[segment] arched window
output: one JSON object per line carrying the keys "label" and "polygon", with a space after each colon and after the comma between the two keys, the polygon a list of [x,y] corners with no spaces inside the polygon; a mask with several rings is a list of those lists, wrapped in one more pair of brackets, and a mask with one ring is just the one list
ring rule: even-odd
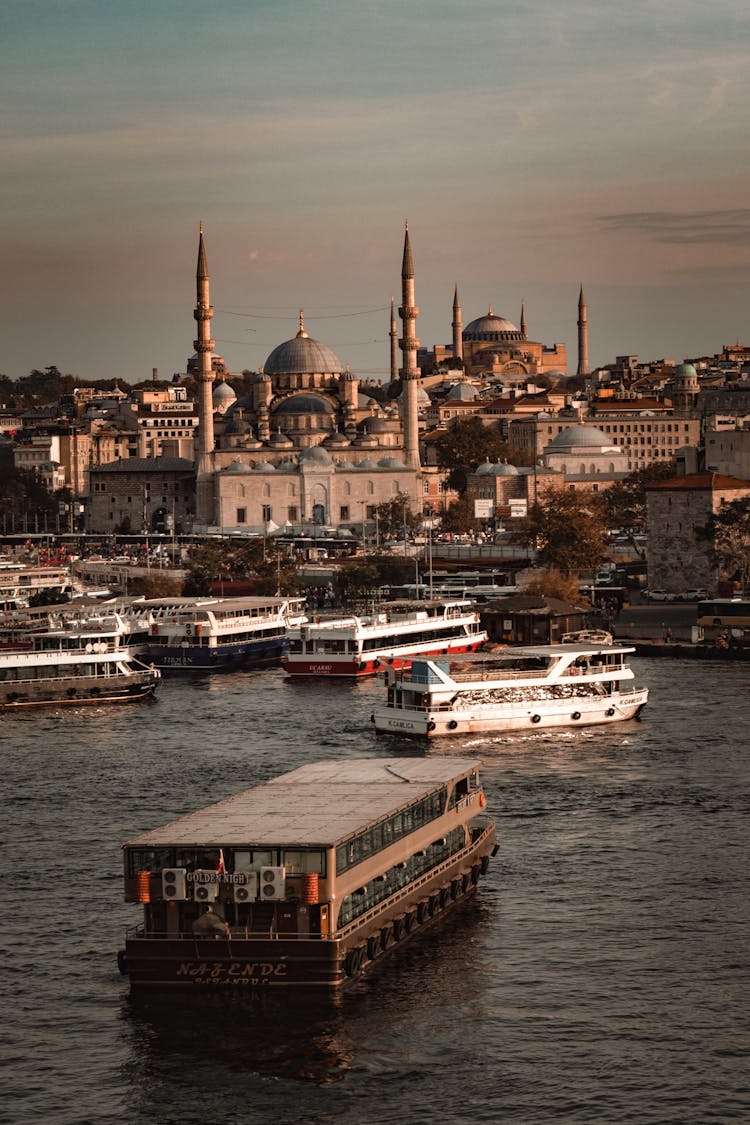
{"label": "arched window", "polygon": [[347,497],[351,495],[351,484],[348,480],[347,482],[346,480],[344,488],[344,493]]}
{"label": "arched window", "polygon": [[399,487],[399,483],[396,479],[392,483],[392,490],[394,495],[397,495],[400,491]]}
{"label": "arched window", "polygon": [[271,493],[270,483],[265,483],[263,486],[263,497],[270,497]]}
{"label": "arched window", "polygon": [[374,485],[373,481],[368,481],[367,484],[367,491],[368,495],[373,495],[375,490],[374,489]]}
{"label": "arched window", "polygon": [[291,498],[296,496],[296,486],[294,482],[290,482],[288,489],[288,494]]}
{"label": "arched window", "polygon": [[579,470],[582,475],[585,475],[586,471],[586,467],[584,463],[581,463],[580,466]]}

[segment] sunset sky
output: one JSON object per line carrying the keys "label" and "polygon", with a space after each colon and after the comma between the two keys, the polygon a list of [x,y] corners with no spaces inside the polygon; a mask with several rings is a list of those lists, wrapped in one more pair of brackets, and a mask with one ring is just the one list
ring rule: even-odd
{"label": "sunset sky", "polygon": [[591,363],[603,364],[624,353],[677,359],[716,352],[726,343],[750,342],[750,66],[750,6],[740,0],[450,0],[122,0],[5,0],[0,8],[2,337],[0,372],[14,378],[51,364],[81,377],[138,379],[182,371],[193,350],[197,225],[204,223],[217,346],[231,370],[258,369],[276,344],[295,335],[300,307],[310,334],[328,344],[357,375],[388,377],[388,302],[399,293],[403,224],[408,219],[416,268],[417,333],[424,345],[450,342],[453,287],[458,282],[465,324],[490,307],[518,324],[523,300],[530,339],[568,343],[570,372],[575,372],[577,296],[582,282],[589,306]]}

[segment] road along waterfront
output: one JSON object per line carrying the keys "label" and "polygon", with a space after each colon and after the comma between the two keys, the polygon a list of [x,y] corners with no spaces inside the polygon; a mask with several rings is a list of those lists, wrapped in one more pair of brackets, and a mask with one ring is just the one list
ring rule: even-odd
{"label": "road along waterfront", "polygon": [[[750,711],[746,669],[740,664],[637,660],[636,677],[652,690],[642,723],[507,737],[481,736],[423,748],[393,736],[376,736],[368,720],[378,683],[290,683],[277,671],[163,682],[156,702],[131,708],[49,712],[3,717],[6,922],[2,949],[5,979],[5,1111],[13,1122],[161,1122],[246,1121],[309,1122],[496,1121],[696,1122],[747,1119],[747,980],[749,788],[746,742]],[[131,998],[114,958],[134,909],[122,902],[120,843],[147,829],[315,758],[428,753],[468,754],[484,759],[489,811],[497,818],[500,850],[473,903],[435,930],[405,944],[342,997],[198,995]]]}

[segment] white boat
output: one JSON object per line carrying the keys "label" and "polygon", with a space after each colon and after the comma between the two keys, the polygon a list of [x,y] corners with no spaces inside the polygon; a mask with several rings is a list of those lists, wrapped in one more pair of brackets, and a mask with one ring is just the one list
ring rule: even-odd
{"label": "white boat", "polygon": [[375,707],[371,718],[378,730],[430,738],[471,733],[533,730],[618,722],[637,717],[648,700],[648,689],[633,687],[634,673],[626,661],[634,648],[604,643],[509,648],[500,652],[478,654],[461,661],[414,660],[409,671],[401,671],[385,660],[387,689],[384,700]]}
{"label": "white boat", "polygon": [[222,670],[277,663],[288,646],[287,629],[305,619],[304,599],[296,597],[256,597],[237,598],[182,598],[147,600],[134,606],[138,618],[148,620],[148,633],[140,649],[143,657],[161,668],[202,671]]}
{"label": "white boat", "polygon": [[130,625],[117,614],[92,622],[70,622],[69,627],[29,634],[30,648],[22,651],[0,650],[0,711],[11,711],[51,705],[55,706],[135,702],[151,696],[160,678],[160,671],[139,662],[130,643]]}
{"label": "white boat", "polygon": [[291,675],[325,677],[356,677],[378,673],[383,659],[397,667],[408,666],[415,657],[432,655],[472,653],[488,640],[470,600],[435,600],[418,602],[391,602],[374,614],[333,619],[317,619],[291,630],[289,651],[282,660],[283,669]]}
{"label": "white boat", "polygon": [[26,566],[22,564],[4,563],[0,569],[0,608],[7,609],[27,607],[35,596],[43,594],[47,597],[61,597],[72,593],[72,584],[70,568],[66,566]]}

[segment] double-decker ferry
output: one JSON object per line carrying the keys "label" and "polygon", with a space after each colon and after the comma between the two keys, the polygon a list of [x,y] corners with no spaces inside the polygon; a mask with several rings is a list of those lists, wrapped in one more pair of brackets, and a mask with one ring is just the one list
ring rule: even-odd
{"label": "double-decker ferry", "polygon": [[315,986],[336,989],[357,977],[385,954],[471,896],[497,849],[494,822],[485,812],[486,799],[479,778],[481,763],[473,758],[415,758],[332,760],[309,764],[135,838],[124,844],[125,900],[142,905],[142,923],[129,932],[117,962],[134,987],[200,986],[233,988]]}
{"label": "double-decker ferry", "polygon": [[648,689],[633,687],[634,674],[626,660],[635,648],[612,644],[606,642],[514,647],[497,652],[478,654],[459,661],[415,660],[409,671],[399,671],[386,661],[386,691],[370,716],[378,730],[430,738],[481,732],[498,732],[611,723],[637,717],[648,701]]}
{"label": "double-decker ferry", "polygon": [[414,657],[438,654],[472,653],[487,641],[487,633],[483,630],[472,602],[468,600],[436,600],[414,602],[390,602],[373,615],[318,620],[306,623],[290,631],[289,651],[282,660],[283,669],[291,675],[337,677],[355,677],[376,674],[380,669],[380,661],[387,660],[397,667],[408,666]]}
{"label": "double-decker ferry", "polygon": [[130,642],[130,625],[116,613],[108,617],[92,621],[69,622],[67,627],[29,634],[28,649],[19,650],[7,649],[0,651],[0,711],[12,711],[44,706],[126,703],[146,699],[152,695],[160,678],[160,671],[137,660]]}
{"label": "double-decker ferry", "polygon": [[148,599],[133,608],[139,619],[148,621],[148,635],[142,640],[141,651],[144,658],[163,669],[208,671],[277,663],[288,646],[287,629],[305,619],[305,599],[296,597],[257,597]]}

